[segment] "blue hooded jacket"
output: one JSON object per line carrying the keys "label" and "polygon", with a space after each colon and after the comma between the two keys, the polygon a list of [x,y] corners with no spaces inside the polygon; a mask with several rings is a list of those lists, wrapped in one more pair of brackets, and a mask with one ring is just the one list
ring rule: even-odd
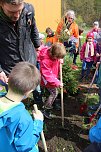
{"label": "blue hooded jacket", "polygon": [[36,152],[40,151],[38,149],[37,143],[40,137],[40,134],[43,128],[43,122],[39,120],[34,120],[33,122],[32,118],[28,112],[25,108],[24,104],[22,103],[17,103],[19,104],[12,103],[12,105],[6,106],[6,103],[0,102],[0,152]]}

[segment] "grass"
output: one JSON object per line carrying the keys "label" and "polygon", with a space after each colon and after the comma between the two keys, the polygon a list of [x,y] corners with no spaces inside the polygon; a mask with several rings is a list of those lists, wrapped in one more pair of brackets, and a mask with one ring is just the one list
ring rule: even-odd
{"label": "grass", "polygon": [[92,95],[91,93],[89,97],[88,95],[88,100],[87,101],[88,105],[93,105],[98,103],[99,101],[99,96],[97,95]]}

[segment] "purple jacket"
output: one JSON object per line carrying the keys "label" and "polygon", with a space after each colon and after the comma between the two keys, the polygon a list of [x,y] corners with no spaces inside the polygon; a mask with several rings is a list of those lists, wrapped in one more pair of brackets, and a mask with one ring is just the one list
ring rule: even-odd
{"label": "purple jacket", "polygon": [[[96,53],[97,53],[101,54],[101,47],[100,44],[99,46],[97,42],[96,47]],[[97,62],[100,61],[100,57],[96,57],[96,60]]]}

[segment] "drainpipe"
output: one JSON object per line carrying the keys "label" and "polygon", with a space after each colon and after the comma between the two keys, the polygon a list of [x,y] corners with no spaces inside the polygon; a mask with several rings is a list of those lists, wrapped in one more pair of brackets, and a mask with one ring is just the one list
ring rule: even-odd
{"label": "drainpipe", "polygon": [[61,17],[63,17],[64,13],[64,0],[61,0]]}

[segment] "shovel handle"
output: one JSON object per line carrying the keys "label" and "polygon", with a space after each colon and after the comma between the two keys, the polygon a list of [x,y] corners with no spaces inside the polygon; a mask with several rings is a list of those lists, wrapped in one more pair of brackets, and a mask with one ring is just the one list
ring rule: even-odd
{"label": "shovel handle", "polygon": [[92,87],[93,83],[95,79],[96,73],[97,75],[98,67],[100,66],[97,66],[95,71],[91,82],[88,88],[88,92],[84,101],[84,103],[86,103],[88,98],[89,92]]}
{"label": "shovel handle", "polygon": [[100,105],[93,115],[90,117],[90,122],[92,122],[92,121],[96,116],[101,108],[101,103]]}
{"label": "shovel handle", "polygon": [[[46,143],[44,133],[42,129],[41,136],[42,141],[44,148],[45,152],[48,152]],[[36,104],[33,105],[34,107],[35,112],[39,111],[38,110],[38,108]]]}
{"label": "shovel handle", "polygon": [[89,88],[91,88],[93,84],[95,77],[97,73],[98,69],[99,66],[97,66],[94,74],[91,82],[89,86]]}
{"label": "shovel handle", "polygon": [[[64,111],[63,98],[63,87],[61,87],[61,109],[62,121],[62,127],[64,127]],[[60,62],[60,79],[61,83],[63,83],[62,74],[62,64]]]}

